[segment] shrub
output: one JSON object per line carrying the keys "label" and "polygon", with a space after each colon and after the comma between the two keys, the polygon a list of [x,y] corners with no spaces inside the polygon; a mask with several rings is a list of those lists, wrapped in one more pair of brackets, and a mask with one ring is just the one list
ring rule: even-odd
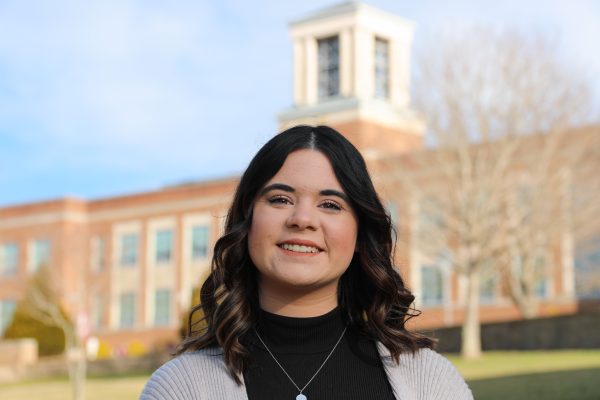
{"label": "shrub", "polygon": [[141,343],[137,341],[130,342],[127,348],[127,355],[129,356],[136,357],[141,356],[147,353],[147,350],[145,346]]}
{"label": "shrub", "polygon": [[38,341],[39,356],[46,356],[62,354],[65,348],[65,336],[63,331],[59,327],[53,326],[49,326],[37,320],[31,316],[21,307],[16,308],[12,321],[5,331],[4,338],[8,339],[27,338],[34,338]]}
{"label": "shrub", "polygon": [[97,357],[99,359],[109,359],[113,357],[113,350],[109,343],[108,343],[104,341],[100,341],[98,348]]}
{"label": "shrub", "polygon": [[[200,310],[193,314],[192,322],[193,332],[197,333],[198,332],[203,330],[206,326],[203,312]],[[179,331],[180,336],[183,340],[183,338],[187,337],[189,328],[189,318],[191,310],[190,309],[182,315],[181,323]],[[191,308],[201,303],[200,302],[200,287],[198,286],[193,288],[191,299]],[[207,278],[205,277],[201,280],[203,281]]]}

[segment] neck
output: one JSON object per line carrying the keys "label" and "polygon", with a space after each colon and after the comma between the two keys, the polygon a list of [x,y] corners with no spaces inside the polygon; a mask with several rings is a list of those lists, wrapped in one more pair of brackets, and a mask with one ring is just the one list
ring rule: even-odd
{"label": "neck", "polygon": [[277,353],[293,352],[297,352],[299,347],[308,352],[323,351],[330,350],[345,326],[341,311],[336,308],[322,315],[311,317],[291,317],[271,313],[265,310],[260,310],[256,323],[256,332],[264,339],[271,350]]}
{"label": "neck", "polygon": [[284,292],[277,292],[261,288],[259,296],[260,306],[262,309],[270,313],[284,316],[302,318],[319,316],[327,313],[337,307],[337,291],[332,292],[331,290],[321,291],[312,291],[308,294],[304,293]]}

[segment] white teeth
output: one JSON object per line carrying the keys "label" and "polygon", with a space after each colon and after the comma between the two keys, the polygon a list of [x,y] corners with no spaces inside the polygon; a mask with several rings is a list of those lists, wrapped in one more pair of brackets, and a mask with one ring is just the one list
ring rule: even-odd
{"label": "white teeth", "polygon": [[318,253],[319,249],[315,247],[302,245],[284,243],[280,245],[280,247],[286,250],[303,253]]}

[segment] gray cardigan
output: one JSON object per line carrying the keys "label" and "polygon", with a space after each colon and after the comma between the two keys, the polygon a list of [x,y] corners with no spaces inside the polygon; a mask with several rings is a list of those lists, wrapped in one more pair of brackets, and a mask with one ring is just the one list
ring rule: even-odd
{"label": "gray cardigan", "polygon": [[[141,393],[140,400],[248,400],[245,386],[236,384],[227,370],[221,349],[205,349],[199,351],[183,354],[165,364],[154,373]],[[421,349],[414,356],[410,353],[401,355],[399,364],[395,363],[384,346],[379,343],[378,347],[387,376],[397,400],[468,400],[473,399],[470,389],[453,365],[445,358],[430,349]]]}

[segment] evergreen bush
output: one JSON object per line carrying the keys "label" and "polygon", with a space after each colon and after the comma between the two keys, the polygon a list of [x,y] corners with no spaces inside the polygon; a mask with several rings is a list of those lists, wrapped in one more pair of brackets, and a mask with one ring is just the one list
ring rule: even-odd
{"label": "evergreen bush", "polygon": [[4,338],[8,339],[29,338],[34,338],[38,341],[39,356],[46,356],[62,354],[65,349],[65,336],[63,331],[59,327],[53,326],[49,326],[37,320],[27,313],[23,308],[18,306],[14,313],[12,321],[4,333]]}

